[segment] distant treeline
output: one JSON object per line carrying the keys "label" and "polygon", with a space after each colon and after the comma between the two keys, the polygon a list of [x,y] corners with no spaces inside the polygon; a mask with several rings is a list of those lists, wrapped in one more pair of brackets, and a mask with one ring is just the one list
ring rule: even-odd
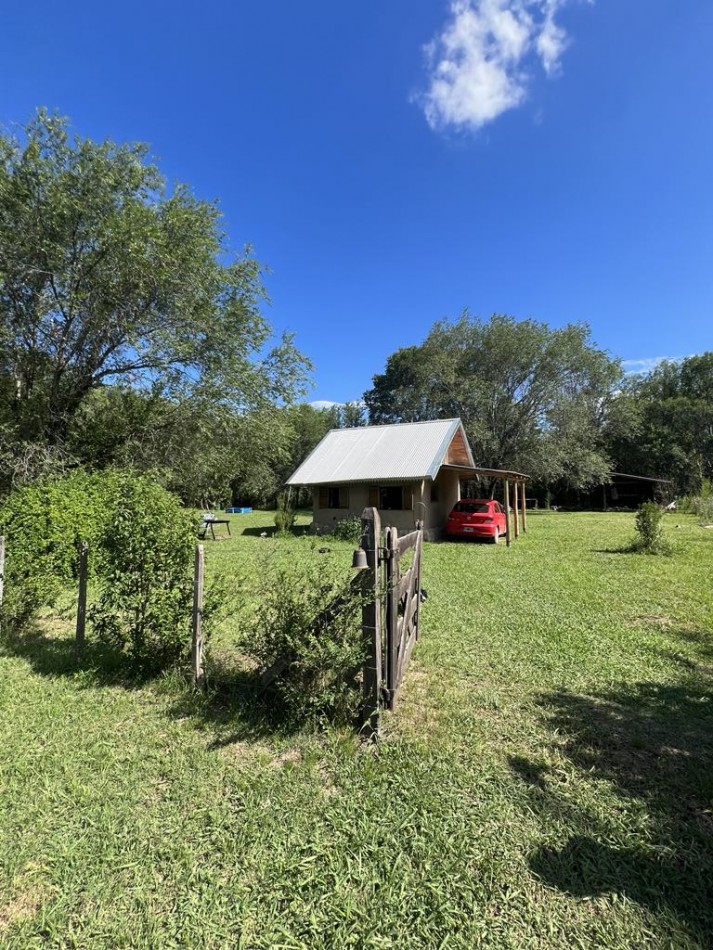
{"label": "distant treeline", "polygon": [[465,313],[457,321],[436,323],[423,343],[395,351],[360,402],[320,410],[303,402],[313,370],[309,359],[297,350],[289,334],[276,341],[263,314],[262,268],[249,251],[230,255],[216,205],[196,199],[186,185],[169,188],[143,147],[71,137],[66,120],[40,111],[18,137],[0,135],[0,494],[44,476],[76,469],[99,470],[113,467],[155,473],[188,504],[273,503],[289,475],[331,427],[461,417],[479,465],[520,470],[530,475],[534,491],[583,490],[606,481],[610,470],[672,479],[679,493],[695,492],[713,473],[713,353],[662,364],[645,377],[624,377],[619,361],[595,346],[587,325],[573,323],[561,329],[497,314],[485,321]]}

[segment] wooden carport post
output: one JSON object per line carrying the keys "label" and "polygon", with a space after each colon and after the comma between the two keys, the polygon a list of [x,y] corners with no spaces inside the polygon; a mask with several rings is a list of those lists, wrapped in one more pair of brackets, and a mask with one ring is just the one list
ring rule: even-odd
{"label": "wooden carport post", "polygon": [[361,517],[362,533],[361,538],[361,548],[365,551],[368,567],[362,573],[362,628],[365,657],[363,669],[363,708],[362,715],[364,735],[373,740],[378,738],[382,668],[381,609],[379,575],[379,546],[381,531],[381,524],[378,510],[374,507],[368,507],[363,510]]}
{"label": "wooden carport post", "polygon": [[509,548],[512,544],[511,527],[510,493],[510,481],[506,477],[504,480],[504,495],[506,519],[506,543]]}
{"label": "wooden carport post", "polygon": [[519,520],[519,498],[518,487],[519,489],[518,479],[514,479],[513,483],[514,497],[513,513],[514,517],[514,533],[515,539],[519,538],[520,531]]}
{"label": "wooden carport post", "polygon": [[523,533],[527,533],[527,526],[526,503],[526,483],[524,478],[521,485],[521,507],[522,527]]}

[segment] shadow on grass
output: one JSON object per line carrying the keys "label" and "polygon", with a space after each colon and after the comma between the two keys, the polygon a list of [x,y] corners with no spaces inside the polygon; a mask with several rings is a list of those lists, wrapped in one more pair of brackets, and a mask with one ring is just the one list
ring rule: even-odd
{"label": "shadow on grass", "polygon": [[[243,536],[252,537],[272,538],[277,537],[277,529],[274,525],[270,526],[245,527],[240,532]],[[288,537],[315,537],[310,525],[296,525],[285,535]]]}
{"label": "shadow on grass", "polygon": [[564,797],[548,767],[522,758],[511,758],[511,768],[527,783],[532,805],[545,824],[566,822],[573,835],[562,848],[543,847],[530,857],[530,867],[545,883],[571,895],[587,897],[610,892],[621,894],[652,910],[670,912],[706,947],[713,937],[713,683],[699,675],[675,685],[641,682],[589,696],[560,692],[544,695],[541,701],[551,725],[566,742],[558,747],[587,779],[607,780],[622,799],[637,799],[645,809],[645,828],[628,827],[614,811],[611,823],[574,802],[571,793]]}
{"label": "shadow on grass", "polygon": [[271,694],[262,688],[257,674],[246,671],[232,671],[228,673],[218,670],[210,678],[207,693],[202,693],[188,686],[172,695],[168,713],[173,718],[190,720],[195,727],[210,736],[207,748],[218,749],[235,743],[263,740],[267,738],[286,737],[300,731],[300,725],[286,718],[280,705]]}
{"label": "shadow on grass", "polygon": [[597,548],[593,549],[593,553],[606,554],[629,554],[629,555],[637,553],[631,545],[626,545],[615,548]]}
{"label": "shadow on grass", "polygon": [[288,736],[300,731],[305,725],[290,720],[273,694],[261,687],[259,674],[217,664],[209,676],[209,689],[205,693],[193,687],[185,669],[177,668],[166,676],[127,669],[127,656],[91,639],[87,640],[79,657],[74,636],[49,634],[40,623],[35,623],[18,633],[8,633],[3,637],[1,653],[25,659],[36,674],[51,678],[81,676],[81,687],[111,686],[129,690],[155,685],[168,700],[168,714],[171,718],[192,720],[197,729],[213,735],[208,748],[217,748],[237,742]]}
{"label": "shadow on grass", "polygon": [[[713,634],[699,629],[676,629],[672,634],[672,649],[651,649],[655,654],[663,657],[670,662],[678,665],[691,674],[713,676]],[[685,654],[676,648],[675,639],[684,640],[689,646],[689,650]],[[692,658],[689,654],[690,646],[694,648],[696,655]],[[669,632],[664,625],[659,632],[663,635]],[[655,618],[651,625],[656,627]]]}
{"label": "shadow on grass", "polygon": [[146,683],[148,677],[127,672],[125,657],[118,651],[92,640],[87,640],[80,655],[77,650],[74,636],[60,636],[48,634],[39,623],[35,622],[19,632],[10,631],[4,635],[2,643],[3,652],[26,660],[34,671],[40,675],[50,677],[74,676],[81,671],[86,671],[97,685],[115,685],[127,688],[136,688]]}
{"label": "shadow on grass", "polygon": [[667,558],[676,552],[669,543],[663,543],[654,549],[647,549],[643,547],[636,541],[632,541],[627,544],[614,548],[594,548],[592,553],[609,554],[639,555],[646,557],[662,557]]}

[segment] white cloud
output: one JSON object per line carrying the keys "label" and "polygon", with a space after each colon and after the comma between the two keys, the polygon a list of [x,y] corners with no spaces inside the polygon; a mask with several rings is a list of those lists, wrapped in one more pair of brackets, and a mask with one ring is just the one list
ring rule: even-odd
{"label": "white cloud", "polygon": [[548,6],[542,28],[535,42],[537,52],[548,75],[553,75],[558,71],[562,54],[570,43],[565,31],[556,23],[554,18],[558,5],[552,1]]}
{"label": "white cloud", "polygon": [[356,399],[345,402],[339,402],[327,400],[316,400],[309,403],[310,406],[317,409],[326,409],[334,407],[343,407],[349,405],[359,406],[361,408],[366,408],[366,403],[361,399]]}
{"label": "white cloud", "polygon": [[526,99],[529,80],[528,65],[539,59],[548,76],[557,73],[562,55],[568,44],[567,34],[555,21],[556,14],[568,0],[451,0],[449,18],[443,29],[426,48],[430,86],[420,98],[427,120],[434,130],[450,126],[475,130],[492,121],[504,112],[521,104]]}
{"label": "white cloud", "polygon": [[621,364],[625,374],[634,374],[647,373],[654,369],[661,363],[665,361],[670,362],[679,362],[683,357],[660,356],[662,357],[631,359],[622,360]]}

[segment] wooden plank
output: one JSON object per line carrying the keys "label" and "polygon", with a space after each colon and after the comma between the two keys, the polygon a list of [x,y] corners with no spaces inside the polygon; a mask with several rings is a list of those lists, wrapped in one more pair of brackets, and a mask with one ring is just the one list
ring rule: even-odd
{"label": "wooden plank", "polygon": [[[420,580],[423,534],[422,523],[417,521],[417,529],[399,539],[397,528],[388,528],[386,532],[386,665],[387,704],[390,709],[394,708],[411,651],[418,634],[418,623],[420,604]],[[415,548],[412,565],[402,576],[400,572],[400,559],[403,553]],[[399,606],[403,606],[403,615],[399,616]]]}
{"label": "wooden plank", "polygon": [[414,531],[398,539],[398,541],[396,549],[399,555],[403,554],[408,550],[415,547],[418,541],[419,535],[419,531]]}
{"label": "wooden plank", "polygon": [[504,495],[506,519],[506,542],[508,547],[510,547],[512,542],[511,537],[511,531],[510,494],[510,484],[509,479],[504,479]]}
{"label": "wooden plank", "polygon": [[[409,638],[405,645],[402,656],[403,656],[402,673],[406,671],[416,639],[415,635]],[[397,688],[394,692],[392,699],[392,709],[396,706],[399,700],[404,678],[402,675]]]}
{"label": "wooden plank", "polygon": [[411,630],[413,623],[416,607],[417,597],[414,592],[410,592],[406,605],[403,620],[403,627],[406,638],[410,635]]}
{"label": "wooden plank", "polygon": [[423,541],[423,525],[421,521],[418,524],[420,535],[416,550],[415,558],[413,568],[416,577],[415,590],[418,599],[417,603],[415,623],[415,636],[418,640],[420,629],[420,616],[421,594],[421,572]]}
{"label": "wooden plank", "polygon": [[193,611],[192,622],[192,643],[191,654],[193,682],[195,686],[205,688],[206,684],[203,656],[203,642],[202,625],[205,563],[204,550],[204,545],[198,543],[195,550]]}
{"label": "wooden plank", "polygon": [[[410,661],[412,651],[416,641],[415,631],[412,636],[408,638],[407,642],[406,642],[402,660],[403,668],[404,674]],[[404,676],[402,676],[401,683],[403,683]]]}
{"label": "wooden plank", "polygon": [[415,575],[414,572],[414,565],[412,565],[401,577],[399,584],[399,599],[403,598],[404,594],[409,590]]}
{"label": "wooden plank", "polygon": [[387,631],[387,688],[389,695],[389,709],[393,708],[392,696],[398,685],[397,681],[398,651],[398,611],[400,578],[399,573],[399,540],[397,527],[387,528],[386,537],[386,589],[387,605],[386,609]]}
{"label": "wooden plank", "polygon": [[376,507],[372,506],[364,509],[361,516],[361,547],[365,550],[368,568],[360,573],[362,596],[362,633],[365,652],[365,660],[363,669],[362,728],[365,735],[372,740],[378,738],[382,674],[381,596],[378,553],[381,531],[380,517]]}
{"label": "wooden plank", "polygon": [[84,651],[85,643],[86,613],[87,589],[88,559],[88,542],[82,540],[80,548],[79,569],[79,582],[77,612],[75,636],[75,645],[77,656],[80,657]]}
{"label": "wooden plank", "polygon": [[514,497],[513,513],[514,517],[514,533],[515,539],[519,538],[519,514],[518,491],[518,482],[516,479],[513,483]]}

